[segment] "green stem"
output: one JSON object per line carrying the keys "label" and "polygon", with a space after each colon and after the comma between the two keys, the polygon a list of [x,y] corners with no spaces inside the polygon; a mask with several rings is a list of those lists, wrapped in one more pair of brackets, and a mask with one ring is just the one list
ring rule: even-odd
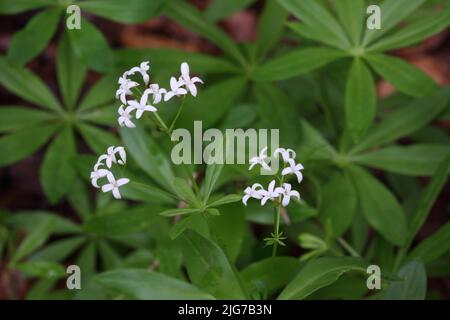
{"label": "green stem", "polygon": [[183,109],[183,108],[185,101],[185,96],[183,96],[182,102],[179,109],[178,110],[178,111],[169,128],[169,132],[171,133],[179,117],[180,116]]}
{"label": "green stem", "polygon": [[340,237],[337,239],[340,245],[349,253],[354,257],[360,257],[360,256],[357,252],[346,240],[341,237]]}
{"label": "green stem", "polygon": [[[279,228],[281,211],[280,208],[280,204],[277,204],[274,211],[274,236],[277,240],[279,237]],[[273,245],[272,256],[273,257],[275,257],[277,253],[278,242],[276,240]]]}

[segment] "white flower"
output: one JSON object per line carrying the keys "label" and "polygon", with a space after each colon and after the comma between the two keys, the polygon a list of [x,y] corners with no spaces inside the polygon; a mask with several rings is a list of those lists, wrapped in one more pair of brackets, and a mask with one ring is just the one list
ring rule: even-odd
{"label": "white flower", "polygon": [[90,175],[91,183],[95,188],[100,188],[97,183],[97,180],[106,176],[110,173],[110,171],[105,169],[98,169],[99,166],[103,164],[101,163],[97,163],[94,167],[94,171],[92,171]]}
{"label": "white flower", "polygon": [[138,86],[139,84],[126,78],[128,74],[126,71],[123,76],[119,78],[119,82],[120,86],[118,90],[116,92],[116,97],[117,99],[120,95],[120,99],[123,104],[127,104],[127,101],[126,96],[132,94],[131,88]]}
{"label": "white flower", "polygon": [[136,108],[129,106],[124,110],[123,105],[121,105],[118,110],[119,115],[118,122],[121,127],[125,126],[129,128],[133,128],[136,126],[135,125],[131,120],[132,116],[129,114]]}
{"label": "white flower", "polygon": [[162,94],[166,94],[167,93],[166,89],[162,88],[161,87],[160,89],[158,84],[151,84],[148,89],[147,88],[144,92],[144,94],[152,94],[153,96],[153,103],[156,104],[160,102],[162,98]]}
{"label": "white flower", "polygon": [[300,164],[295,164],[295,163],[293,159],[289,159],[288,164],[289,162],[289,167],[284,168],[281,173],[283,176],[289,174],[295,174],[297,177],[298,183],[300,183],[302,181],[303,177],[301,172],[299,171],[305,168],[299,163]]}
{"label": "white flower", "polygon": [[132,100],[128,101],[129,106],[130,106],[136,109],[136,119],[140,119],[145,110],[146,111],[154,112],[158,110],[155,107],[151,105],[147,105],[148,98],[148,94],[143,94],[141,97],[139,102],[135,101],[137,100]]}
{"label": "white flower", "polygon": [[118,180],[115,180],[115,178],[112,173],[108,173],[107,178],[109,183],[102,186],[102,191],[106,193],[107,192],[112,191],[113,196],[117,199],[121,199],[121,195],[119,191],[119,187],[124,185],[131,181],[127,178],[122,178]]}
{"label": "white flower", "polygon": [[[126,155],[125,151],[123,147],[119,147],[110,146],[107,150],[107,154],[105,154],[101,155],[98,159],[98,163],[101,163],[104,159],[106,163],[106,164],[108,168],[111,168],[113,162],[114,163],[125,164],[126,162]],[[118,153],[121,158],[118,162],[116,158],[116,153]]]}
{"label": "white flower", "polygon": [[265,204],[269,199],[272,200],[280,195],[280,188],[275,188],[275,180],[272,180],[269,185],[267,190],[260,190],[259,192],[263,197],[261,201],[261,205],[265,205]]}
{"label": "white flower", "polygon": [[149,61],[145,61],[141,63],[139,67],[134,67],[131,69],[130,69],[128,73],[130,74],[134,74],[137,72],[139,72],[141,74],[146,85],[148,84],[150,79],[148,73],[147,75],[147,71],[150,69],[149,65]]}
{"label": "white flower", "polygon": [[181,65],[181,73],[180,82],[181,80],[183,85],[184,84],[187,90],[195,97],[197,94],[197,89],[195,83],[199,83],[198,82],[203,84],[203,82],[200,78],[196,77],[190,78],[189,72],[190,72],[188,63],[184,62]]}
{"label": "white flower", "polygon": [[296,155],[295,151],[291,149],[277,148],[274,152],[274,156],[277,156],[277,154],[281,154],[282,158],[285,163],[289,162],[289,159],[293,159],[297,156]]}
{"label": "white flower", "polygon": [[291,185],[288,183],[283,183],[283,187],[277,188],[281,196],[282,194],[282,197],[283,195],[282,204],[284,207],[288,206],[291,197],[296,197],[299,201],[300,197],[300,193],[294,190],[291,190]]}
{"label": "white flower", "polygon": [[267,149],[267,147],[266,147],[262,149],[259,155],[259,156],[254,157],[249,160],[250,165],[249,170],[251,170],[256,164],[260,164],[264,169],[269,170],[270,170],[270,168],[267,163],[266,161],[267,157],[266,153]]}
{"label": "white flower", "polygon": [[170,83],[171,91],[167,92],[164,97],[164,101],[168,101],[169,100],[173,97],[187,94],[187,91],[183,88],[181,88],[182,82],[176,80],[176,78],[172,77],[171,76]]}
{"label": "white flower", "polygon": [[253,187],[247,187],[244,191],[245,194],[242,199],[243,204],[246,205],[249,198],[261,199],[263,197],[261,193],[261,191],[263,188],[261,184],[257,183],[256,183],[251,186]]}

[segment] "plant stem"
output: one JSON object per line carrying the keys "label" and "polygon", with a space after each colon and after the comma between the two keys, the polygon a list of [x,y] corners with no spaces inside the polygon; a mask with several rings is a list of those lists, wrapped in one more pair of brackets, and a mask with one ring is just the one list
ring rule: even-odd
{"label": "plant stem", "polygon": [[354,257],[360,257],[360,256],[357,252],[346,240],[341,237],[337,238],[337,239],[340,245],[349,253]]}
{"label": "plant stem", "polygon": [[185,101],[185,96],[183,96],[182,102],[179,109],[168,130],[169,130],[170,134],[171,133],[179,117],[180,116],[183,109],[183,108]]}
{"label": "plant stem", "polygon": [[[278,241],[279,236],[279,232],[280,216],[280,204],[277,204],[274,211],[274,236]],[[276,240],[273,245],[272,256],[273,257],[275,257],[277,252],[278,243]]]}

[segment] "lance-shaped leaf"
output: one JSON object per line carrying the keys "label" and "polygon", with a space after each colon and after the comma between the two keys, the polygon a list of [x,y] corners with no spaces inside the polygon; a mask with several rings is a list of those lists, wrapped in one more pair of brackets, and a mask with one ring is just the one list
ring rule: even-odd
{"label": "lance-shaped leaf", "polygon": [[335,60],[345,57],[345,55],[342,51],[326,48],[308,48],[304,49],[298,49],[279,57],[270,60],[255,70],[251,75],[254,80],[259,81],[266,81],[281,80],[290,78],[313,71]]}
{"label": "lance-shaped leaf", "polygon": [[377,29],[371,30],[367,29],[364,38],[363,45],[371,44],[370,43],[379,38],[384,34],[389,31],[394,27],[400,22],[407,17],[416,9],[426,1],[424,0],[395,0],[397,1],[384,0],[380,6],[381,16],[381,29]]}
{"label": "lance-shaped leaf", "polygon": [[341,26],[330,12],[325,9],[319,2],[315,1],[289,0],[278,0],[281,5],[291,12],[298,18],[303,21],[307,28],[308,33],[318,40],[322,42],[338,48],[345,49],[349,48],[350,44],[349,40]]}
{"label": "lance-shaped leaf", "polygon": [[61,14],[61,8],[56,7],[45,10],[35,15],[28,23],[25,28],[16,33],[12,39],[8,50],[7,57],[11,62],[21,65],[24,65],[35,57],[46,47],[56,30]]}
{"label": "lance-shaped leaf", "polygon": [[420,261],[414,260],[416,261],[411,261],[402,267],[396,275],[402,280],[392,282],[382,295],[382,299],[389,300],[424,300],[427,292],[427,277],[424,264]]}
{"label": "lance-shaped leaf", "polygon": [[186,181],[186,180],[176,177],[173,184],[178,195],[190,205],[194,207],[199,208],[202,206],[201,202],[194,193],[192,189]]}
{"label": "lance-shaped leaf", "polygon": [[117,82],[118,76],[114,73],[109,73],[96,82],[83,98],[78,106],[78,110],[84,112],[88,110],[94,109],[105,105],[109,105],[114,102],[115,96],[114,94],[118,87]]}
{"label": "lance-shaped leaf", "polygon": [[358,141],[366,132],[372,123],[376,112],[376,89],[375,82],[370,71],[362,60],[358,58],[354,60],[348,76],[346,87],[346,94],[345,105],[346,121],[347,127],[350,131],[355,141]]}
{"label": "lance-shaped leaf", "polygon": [[301,269],[297,275],[285,288],[278,297],[279,300],[296,300],[303,299],[319,289],[330,285],[347,272],[354,271],[365,273],[367,264],[363,260],[354,258],[344,257],[338,258],[321,258],[311,261]]}
{"label": "lance-shaped leaf", "polygon": [[0,148],[2,151],[2,155],[0,158],[0,165],[8,165],[23,159],[39,149],[57,130],[61,126],[57,125],[47,125],[43,126],[26,128],[15,132],[11,134],[0,137]]}
{"label": "lance-shaped leaf", "polygon": [[75,138],[71,127],[65,127],[55,139],[50,146],[45,155],[43,163],[40,169],[40,180],[46,195],[52,203],[58,202],[70,189],[75,178],[75,171],[71,164],[72,159],[76,153]]}
{"label": "lance-shaped leaf", "polygon": [[139,23],[156,16],[159,14],[164,0],[130,0],[126,1],[118,0],[91,0],[87,1],[83,1],[78,3],[81,9],[99,16],[115,21],[123,23]]}
{"label": "lance-shaped leaf", "polygon": [[383,38],[369,47],[367,51],[386,51],[394,49],[401,48],[413,45],[427,38],[444,30],[450,23],[450,8],[446,8],[439,12],[432,11],[432,12],[422,14],[420,17],[393,34]]}
{"label": "lance-shaped leaf", "polygon": [[95,276],[92,280],[104,286],[122,294],[131,299],[148,300],[208,300],[215,299],[211,295],[190,284],[163,274],[139,269],[121,269],[106,272]]}
{"label": "lance-shaped leaf", "polygon": [[9,62],[4,58],[0,56],[0,83],[10,91],[24,99],[42,107],[56,111],[61,111],[61,106],[54,96],[40,79],[27,69],[20,66],[14,65]]}
{"label": "lance-shaped leaf", "polygon": [[358,45],[361,40],[361,36],[365,28],[364,24],[364,20],[366,8],[364,0],[340,0],[336,1],[333,1],[332,4],[335,8],[338,15],[339,20],[347,32],[354,45]]}
{"label": "lance-shaped leaf", "polygon": [[164,9],[165,13],[173,20],[181,24],[190,30],[201,35],[214,43],[231,56],[241,64],[245,64],[245,59],[242,53],[233,41],[219,28],[215,25],[208,22],[202,14],[194,7],[184,1],[174,0],[165,4]]}
{"label": "lance-shaped leaf", "polygon": [[74,53],[68,37],[66,33],[63,34],[59,44],[57,56],[57,76],[59,85],[66,107],[72,109],[76,102],[86,75],[86,69],[79,59]]}
{"label": "lance-shaped leaf", "polygon": [[400,58],[398,58],[382,54],[367,54],[365,57],[373,69],[382,77],[397,88],[400,91],[406,94],[416,97],[426,96],[432,93],[437,87],[435,82],[421,70],[409,64]]}
{"label": "lance-shaped leaf", "polygon": [[446,108],[449,100],[450,91],[446,90],[441,90],[433,96],[412,101],[410,104],[398,108],[388,115],[378,124],[371,129],[365,138],[352,149],[350,153],[357,153],[377,145],[382,145],[394,141],[399,138],[403,137],[423,127],[431,121]]}
{"label": "lance-shaped leaf", "polygon": [[348,170],[358,195],[359,205],[367,221],[390,242],[397,245],[402,245],[406,242],[407,232],[406,221],[402,208],[393,194],[380,182],[364,170],[355,166],[350,166]]}
{"label": "lance-shaped leaf", "polygon": [[110,146],[114,145],[114,146],[118,145],[119,141],[116,136],[109,132],[88,124],[83,123],[79,123],[77,126],[79,132],[84,139],[92,150],[99,154],[105,153],[106,149]]}
{"label": "lance-shaped leaf", "polygon": [[74,29],[69,32],[71,44],[74,51],[83,63],[95,70],[99,72],[107,72],[113,67],[113,55],[107,41],[101,32],[92,24],[87,19],[81,19],[81,29]]}
{"label": "lance-shaped leaf", "polygon": [[416,258],[422,261],[427,264],[434,261],[438,259],[445,254],[450,250],[450,222],[448,222],[443,226],[436,232],[429,237],[414,248],[408,257],[412,259]]}
{"label": "lance-shaped leaf", "polygon": [[125,145],[127,146],[127,150],[131,156],[144,171],[160,185],[170,191],[174,191],[173,181],[176,179],[170,163],[157,143],[148,135],[146,133],[143,127],[137,125],[136,128],[122,128],[120,132]]}
{"label": "lance-shaped leaf", "polygon": [[183,233],[182,240],[184,257],[189,277],[193,284],[203,289],[219,299],[245,299],[246,295],[243,290],[241,284],[235,271],[224,253],[218,245],[195,232],[191,230],[187,230]]}
{"label": "lance-shaped leaf", "polygon": [[16,14],[21,12],[39,8],[51,5],[55,3],[55,0],[23,0],[19,1],[15,0],[2,0],[0,3],[0,14]]}
{"label": "lance-shaped leaf", "polygon": [[13,106],[1,106],[0,111],[0,132],[4,132],[15,131],[39,124],[44,122],[48,122],[57,118],[56,115],[48,112],[30,108],[25,107]]}

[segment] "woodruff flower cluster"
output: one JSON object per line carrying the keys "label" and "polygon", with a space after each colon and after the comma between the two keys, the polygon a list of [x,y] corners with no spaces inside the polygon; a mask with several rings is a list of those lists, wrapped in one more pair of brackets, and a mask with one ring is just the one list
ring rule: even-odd
{"label": "woodruff flower cluster", "polygon": [[[244,195],[242,199],[244,205],[247,205],[247,201],[251,198],[261,200],[261,205],[265,205],[268,200],[274,201],[278,201],[281,205],[285,207],[289,205],[291,197],[300,199],[300,195],[298,191],[292,190],[292,184],[280,182],[280,186],[276,187],[276,180],[272,180],[269,184],[267,189],[264,189],[262,185],[258,183],[253,184],[251,187],[247,187],[244,191]],[[301,163],[295,163],[296,154],[292,149],[277,148],[274,152],[273,158],[278,158],[280,154],[285,165],[285,166],[281,173],[282,178],[283,177],[290,174],[296,175],[298,183],[301,183],[303,177],[301,171],[304,169]],[[261,150],[260,154],[250,160],[250,164],[249,171],[257,164],[268,171],[271,168],[268,166],[269,160],[266,154],[268,148],[266,147]]]}
{"label": "woodruff flower cluster", "polygon": [[100,188],[97,182],[99,179],[106,178],[108,182],[100,187],[104,193],[111,191],[115,199],[119,199],[122,197],[118,188],[126,184],[130,181],[128,178],[121,178],[117,180],[114,175],[109,169],[111,169],[113,164],[125,165],[126,161],[126,153],[124,147],[120,146],[117,147],[111,146],[107,149],[107,153],[100,155],[90,175],[92,185],[96,188]]}
{"label": "woodruff flower cluster", "polygon": [[[119,88],[116,92],[116,99],[120,100],[122,104],[118,110],[119,115],[118,122],[121,127],[135,128],[135,124],[130,120],[133,118],[132,113],[135,112],[135,118],[140,119],[145,111],[156,112],[157,108],[154,106],[163,100],[168,101],[176,96],[182,96],[189,93],[193,96],[197,96],[197,90],[196,83],[204,83],[199,77],[190,77],[188,63],[184,62],[181,65],[181,76],[177,78],[171,76],[170,83],[170,91],[160,87],[156,83],[150,84],[150,77],[148,73],[150,67],[148,61],[144,61],[139,65],[128,70],[118,79]],[[114,198],[119,199],[122,197],[118,188],[130,182],[129,178],[121,178],[117,180],[111,170],[112,164],[125,165],[126,161],[126,153],[124,147],[120,146],[118,147],[110,146],[107,150],[107,154],[102,154],[98,159],[90,175],[92,185],[96,188],[101,188],[103,192],[112,192]],[[129,78],[136,74],[140,74],[144,83],[144,90],[139,90],[140,84]],[[106,177],[107,183],[100,187],[97,182],[98,180]],[[149,96],[152,96],[153,101],[149,103]],[[140,94],[140,98],[136,99],[136,93]],[[131,95],[134,99],[128,99]]]}
{"label": "woodruff flower cluster", "polygon": [[[163,100],[168,101],[174,97],[182,96],[189,93],[193,96],[197,96],[197,90],[196,83],[204,83],[199,77],[190,77],[190,72],[188,63],[184,62],[181,65],[181,76],[177,77],[171,77],[170,82],[170,91],[159,87],[159,84],[150,84],[150,77],[148,73],[149,69],[149,61],[141,62],[140,67],[134,67],[127,71],[118,80],[119,88],[116,92],[116,99],[120,99],[121,104],[118,110],[119,115],[118,122],[120,126],[124,126],[132,128],[136,125],[130,120],[133,118],[132,113],[135,112],[135,118],[140,119],[145,111],[156,112],[158,108],[154,107]],[[129,78],[137,73],[141,75],[144,83],[143,91],[140,88],[140,84]],[[141,94],[140,99],[128,99],[129,96],[133,96],[133,88]],[[148,102],[151,95],[152,101]]]}

